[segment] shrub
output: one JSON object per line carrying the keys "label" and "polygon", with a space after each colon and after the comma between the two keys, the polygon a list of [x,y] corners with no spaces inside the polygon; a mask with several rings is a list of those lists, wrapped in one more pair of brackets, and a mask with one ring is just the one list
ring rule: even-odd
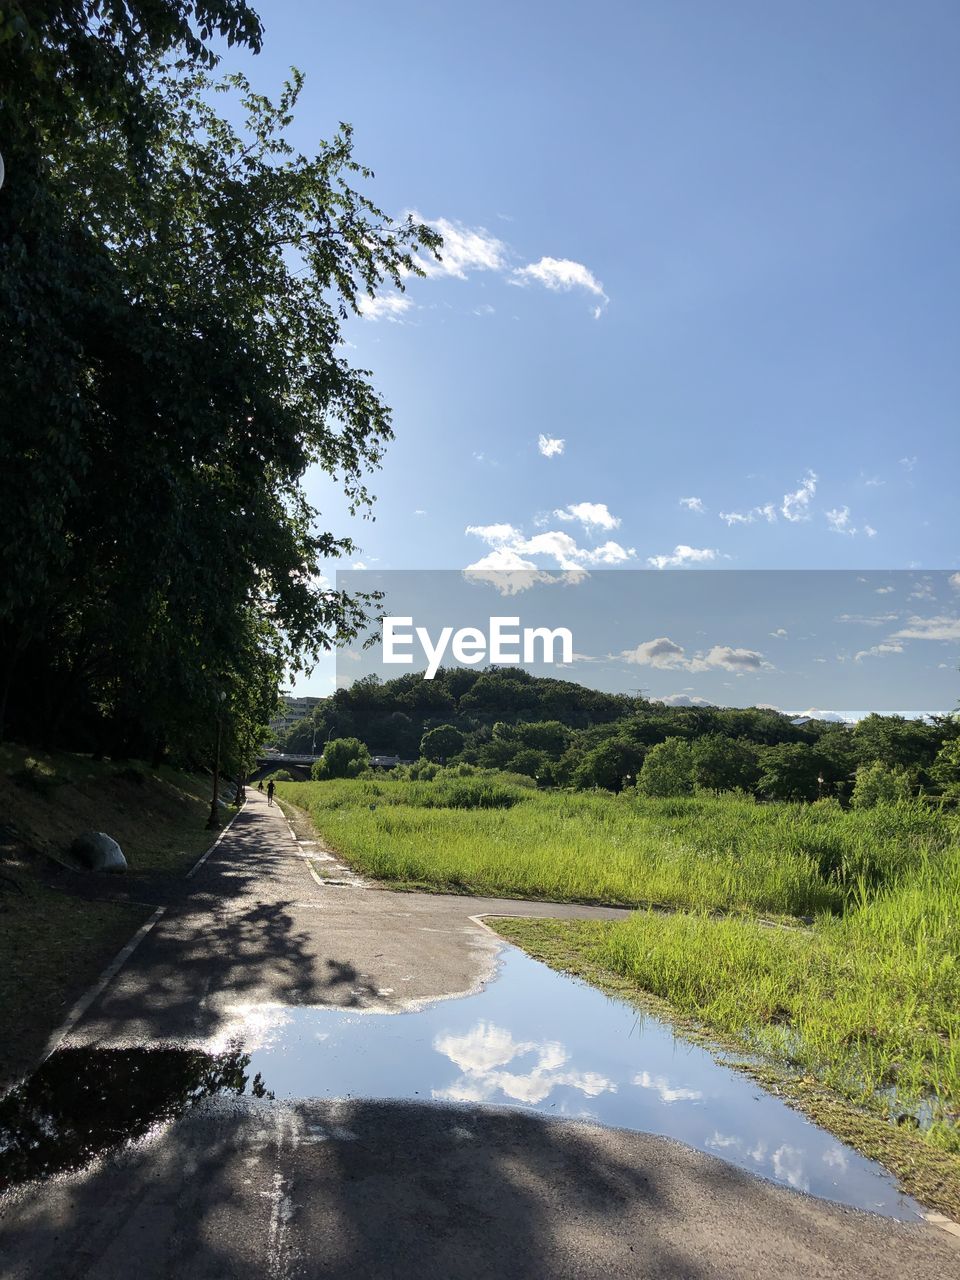
{"label": "shrub", "polygon": [[905,769],[887,766],[882,760],[876,760],[868,764],[861,764],[857,769],[851,802],[853,807],[858,809],[895,804],[911,799],[912,791],[910,779]]}
{"label": "shrub", "polygon": [[446,724],[430,730],[423,735],[420,746],[420,753],[423,758],[434,763],[442,763],[446,760],[456,755],[464,748],[464,735],[452,725]]}
{"label": "shrub", "polygon": [[645,756],[638,780],[638,789],[647,796],[661,797],[691,794],[693,788],[693,777],[694,759],[691,744],[685,740],[677,737],[671,737],[651,747]]}
{"label": "shrub", "polygon": [[356,778],[370,765],[370,755],[366,746],[358,738],[341,738],[329,741],[324,748],[323,754],[319,760],[314,763],[311,773],[312,779],[320,781],[341,778]]}

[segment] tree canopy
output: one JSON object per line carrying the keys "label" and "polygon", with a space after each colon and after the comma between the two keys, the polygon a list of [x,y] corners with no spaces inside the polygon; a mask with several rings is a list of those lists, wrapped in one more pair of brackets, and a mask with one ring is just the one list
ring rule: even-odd
{"label": "tree canopy", "polygon": [[253,92],[243,76],[211,77],[215,38],[259,48],[262,32],[256,13],[241,0],[62,2],[8,6],[0,31],[0,126],[8,177],[0,195],[0,354],[5,372],[3,429],[0,433],[0,730],[27,740],[121,754],[203,753],[213,719],[225,718],[235,760],[274,709],[280,678],[330,644],[356,636],[372,601],[334,591],[320,575],[324,559],[353,552],[352,542],[325,528],[301,488],[306,468],[319,467],[341,485],[354,512],[370,509],[368,481],[392,435],[390,413],[365,372],[345,359],[341,324],[386,279],[398,287],[440,243],[434,231],[409,219],[396,224],[363,193],[374,175],[354,158],[351,128],[343,124],[309,156],[293,150],[286,138],[303,82],[295,70],[274,101]]}

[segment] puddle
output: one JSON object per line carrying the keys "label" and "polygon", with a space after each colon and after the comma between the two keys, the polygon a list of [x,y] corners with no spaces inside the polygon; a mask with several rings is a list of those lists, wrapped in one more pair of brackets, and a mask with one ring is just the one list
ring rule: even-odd
{"label": "puddle", "polygon": [[513,1106],[671,1137],[776,1182],[844,1204],[908,1220],[922,1217],[922,1207],[898,1190],[895,1179],[879,1165],[863,1157],[698,1046],[676,1039],[671,1028],[508,947],[504,950],[496,979],[477,995],[434,1003],[419,1011],[392,1015],[315,1007],[257,1006],[248,1011],[247,1036],[250,1070],[261,1074],[277,1098],[323,1097],[391,1099]]}
{"label": "puddle", "polygon": [[214,1094],[269,1096],[261,1079],[249,1070],[250,1057],[237,1049],[218,1054],[174,1048],[136,1049],[64,1049],[50,1056],[27,1081],[0,1098],[0,1191],[15,1184],[85,1167],[92,1159],[129,1139],[141,1138],[160,1122],[177,1117],[196,1101]]}
{"label": "puddle", "polygon": [[276,1099],[347,1098],[508,1106],[667,1136],[768,1179],[820,1197],[905,1220],[922,1219],[922,1207],[899,1191],[890,1173],[849,1148],[699,1046],[676,1039],[670,1027],[585,984],[564,977],[512,947],[503,948],[497,977],[476,995],[434,1002],[415,1012],[395,1013],[261,1004],[234,1008],[227,1053],[174,1049],[60,1049],[24,1085],[0,1100],[0,1186],[82,1167],[97,1155],[183,1113],[192,1103],[214,1094],[245,1094]]}

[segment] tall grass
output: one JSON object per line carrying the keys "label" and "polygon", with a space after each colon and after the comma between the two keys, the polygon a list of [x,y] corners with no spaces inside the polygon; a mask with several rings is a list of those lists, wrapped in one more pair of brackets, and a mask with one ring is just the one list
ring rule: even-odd
{"label": "tall grass", "polygon": [[280,785],[280,794],[309,811],[322,834],[358,869],[375,878],[485,894],[637,905],[656,904],[700,910],[715,909],[806,916],[839,911],[857,886],[882,884],[947,846],[950,834],[945,817],[912,806],[886,811],[844,812],[831,806],[761,805],[735,795],[660,799],[592,793],[538,792],[493,778],[463,778],[423,783],[377,780]]}
{"label": "tall grass", "polygon": [[822,917],[812,931],[774,930],[744,919],[640,912],[602,932],[593,955],[603,966],[628,977],[682,1011],[812,1073],[846,1097],[884,1105],[890,1114],[922,1120],[936,1144],[960,1151],[960,952],[960,848],[954,846],[938,857],[929,858],[850,907],[843,917]]}

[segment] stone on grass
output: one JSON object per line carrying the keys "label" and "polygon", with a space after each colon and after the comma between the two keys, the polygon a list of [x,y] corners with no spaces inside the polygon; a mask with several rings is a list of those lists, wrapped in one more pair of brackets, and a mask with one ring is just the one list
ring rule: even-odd
{"label": "stone on grass", "polygon": [[76,838],[71,845],[70,854],[76,861],[89,870],[109,872],[123,872],[127,870],[127,862],[119,845],[112,837],[102,832],[87,832]]}

